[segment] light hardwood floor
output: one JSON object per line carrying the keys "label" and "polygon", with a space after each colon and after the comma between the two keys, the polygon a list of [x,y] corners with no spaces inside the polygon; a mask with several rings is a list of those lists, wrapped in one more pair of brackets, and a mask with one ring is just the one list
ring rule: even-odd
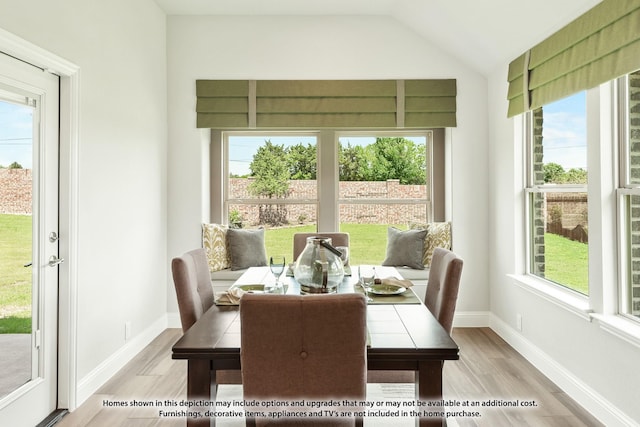
{"label": "light hardwood floor", "polygon": [[[461,348],[461,360],[445,363],[445,400],[452,400],[484,403],[498,401],[534,401],[537,406],[532,408],[490,407],[449,407],[457,410],[480,411],[481,417],[457,417],[448,424],[463,427],[488,426],[494,427],[509,426],[598,426],[602,425],[536,369],[492,331],[487,328],[455,328],[452,336]],[[180,329],[167,329],[81,406],[58,423],[56,427],[81,426],[122,426],[131,427],[154,426],[185,426],[185,418],[173,418],[159,417],[158,408],[139,408],[106,406],[118,401],[150,401],[170,399],[180,401],[186,398],[186,361],[171,360],[171,347],[181,334]],[[412,385],[373,385],[372,393],[382,394],[382,398],[397,399],[407,398],[412,392]],[[365,425],[392,425],[396,427],[403,425],[403,420],[373,420],[365,420]],[[229,386],[229,393],[241,395],[237,386]],[[243,425],[238,419],[233,425]],[[409,425],[413,425],[412,420],[404,420]]]}

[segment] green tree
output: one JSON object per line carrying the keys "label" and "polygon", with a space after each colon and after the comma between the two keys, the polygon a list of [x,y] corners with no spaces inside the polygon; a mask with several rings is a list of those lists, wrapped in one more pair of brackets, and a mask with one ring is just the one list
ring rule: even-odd
{"label": "green tree", "polygon": [[572,168],[567,171],[559,164],[551,162],[543,165],[544,177],[544,183],[563,184],[587,184],[587,171],[582,168]]}
{"label": "green tree", "polygon": [[317,176],[317,153],[316,146],[311,144],[304,145],[300,143],[289,147],[286,151],[286,158],[291,179],[296,180],[315,180]]}
{"label": "green tree", "polygon": [[362,146],[353,146],[349,143],[347,143],[346,147],[341,144],[339,148],[339,177],[341,181],[361,181],[370,180],[371,164],[368,154]]}
{"label": "green tree", "polygon": [[[264,145],[259,148],[254,156],[250,165],[251,175],[254,179],[248,187],[249,192],[253,195],[262,198],[272,199],[285,198],[289,193],[289,183],[290,175],[286,157],[286,151],[283,145],[276,145],[267,140]],[[287,211],[285,205],[274,203],[267,203],[259,206],[259,220],[260,224],[268,224],[276,226],[286,223]]]}
{"label": "green tree", "polygon": [[372,167],[375,180],[399,179],[401,184],[415,184],[422,185],[426,183],[426,150],[424,145],[416,144],[412,141],[401,137],[385,138],[377,138],[375,143],[368,147],[373,151],[373,159],[375,159]]}
{"label": "green tree", "polygon": [[562,183],[565,172],[564,168],[558,163],[551,162],[543,165],[544,177],[544,183]]}
{"label": "green tree", "polygon": [[10,164],[8,168],[11,169],[22,169],[23,167],[19,163],[14,161],[14,162]]}
{"label": "green tree", "polygon": [[587,184],[587,170],[580,168],[572,168],[565,173],[564,182],[568,184]]}

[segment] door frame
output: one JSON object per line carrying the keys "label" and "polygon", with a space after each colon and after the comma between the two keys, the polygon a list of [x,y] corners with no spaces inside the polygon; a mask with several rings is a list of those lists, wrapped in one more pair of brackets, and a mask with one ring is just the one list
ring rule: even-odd
{"label": "door frame", "polygon": [[78,173],[79,167],[79,93],[80,67],[11,33],[0,28],[0,51],[52,73],[59,75],[60,79],[59,172],[59,235],[61,236],[58,256],[65,259],[64,263],[59,265],[58,340],[58,363],[57,408],[73,411],[77,406],[77,323],[78,229],[79,185]]}

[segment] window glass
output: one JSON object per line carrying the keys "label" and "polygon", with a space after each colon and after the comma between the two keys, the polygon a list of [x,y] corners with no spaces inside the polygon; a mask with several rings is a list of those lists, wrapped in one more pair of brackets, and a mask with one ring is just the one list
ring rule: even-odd
{"label": "window glass", "polygon": [[227,202],[228,222],[230,226],[242,228],[265,228],[265,243],[268,254],[292,256],[293,232],[316,232],[317,210],[317,144],[316,137],[312,135],[239,135],[229,134],[228,139],[228,163]]}
{"label": "window glass", "polygon": [[624,251],[626,255],[625,263],[627,272],[626,277],[622,280],[623,286],[621,290],[621,312],[640,319],[640,71],[636,71],[623,80],[626,87],[624,91],[625,103],[623,123],[626,123],[626,141],[622,141],[624,158],[623,163],[627,168],[626,178],[622,185],[626,191],[621,192],[624,220],[623,237]]}
{"label": "window glass", "polygon": [[546,105],[532,113],[532,127],[529,166],[530,182],[529,186],[530,260],[530,272],[558,284],[588,296],[588,245],[587,186],[586,93],[582,92],[559,101]]}
{"label": "window glass", "polygon": [[386,258],[387,227],[394,226],[402,230],[422,225],[429,221],[430,212],[429,157],[428,137],[424,135],[416,136],[364,136],[342,135],[339,139],[339,206],[340,230],[358,238],[351,238],[351,264],[375,264]]}

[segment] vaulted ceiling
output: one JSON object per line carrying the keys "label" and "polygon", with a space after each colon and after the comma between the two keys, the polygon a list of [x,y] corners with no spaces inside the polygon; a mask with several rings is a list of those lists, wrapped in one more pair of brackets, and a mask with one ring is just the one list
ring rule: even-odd
{"label": "vaulted ceiling", "polygon": [[266,16],[284,15],[295,16],[325,15],[348,16],[368,15],[385,16],[398,21],[434,44],[485,75],[499,65],[516,57],[601,1],[599,0],[155,0],[168,15],[223,15]]}

